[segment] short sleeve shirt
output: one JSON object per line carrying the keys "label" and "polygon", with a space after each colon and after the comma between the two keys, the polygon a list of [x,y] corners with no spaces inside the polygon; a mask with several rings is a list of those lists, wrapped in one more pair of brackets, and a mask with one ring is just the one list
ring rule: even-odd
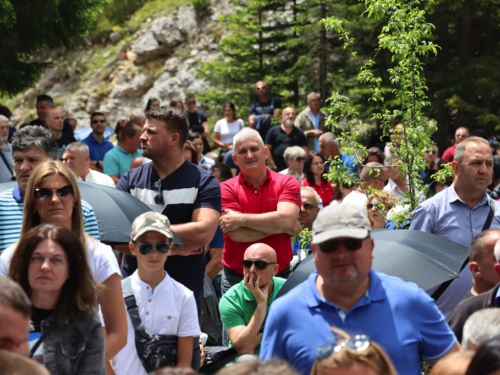
{"label": "short sleeve shirt", "polygon": [[286,148],[292,146],[307,146],[307,140],[302,130],[294,126],[292,130],[288,135],[280,126],[273,126],[268,132],[265,141],[265,143],[272,146],[271,151],[273,159],[277,167],[278,171],[288,168],[283,155]]}
{"label": "short sleeve shirt", "polygon": [[191,131],[200,133],[200,134],[204,132],[203,123],[208,121],[207,116],[204,112],[200,110],[196,110],[196,111],[191,113],[187,111],[184,112],[186,117],[187,117],[189,124],[189,128]]}
{"label": "short sleeve shirt", "polygon": [[263,102],[257,101],[252,104],[249,110],[249,114],[252,115],[258,115],[267,114],[273,116],[274,112],[274,109],[278,108],[282,108],[282,104],[280,100],[275,98],[270,98],[267,102]]}
{"label": "short sleeve shirt", "polygon": [[104,173],[111,176],[113,175],[118,177],[122,177],[130,168],[131,162],[137,157],[143,156],[140,149],[136,150],[132,155],[119,146],[107,152],[104,157],[103,164]]}
{"label": "short sleeve shirt", "polygon": [[[245,180],[241,172],[238,176],[221,183],[222,209],[235,211],[247,214],[258,214],[276,211],[278,203],[283,202],[289,202],[301,206],[300,184],[293,176],[279,174],[267,168],[267,175],[263,183],[258,190],[249,182]],[[224,234],[223,265],[240,274],[243,274],[242,262],[245,250],[253,243],[245,242],[235,242],[226,234]],[[279,265],[279,273],[287,268],[292,258],[291,236],[285,233],[281,233],[268,236],[258,241],[258,242],[267,244],[275,250],[277,254],[277,261]]]}
{"label": "short sleeve shirt", "polygon": [[107,152],[114,148],[112,143],[105,138],[102,143],[98,142],[93,136],[92,133],[86,138],[81,141],[86,144],[89,148],[89,154],[90,160],[95,161],[103,161],[104,157]]}

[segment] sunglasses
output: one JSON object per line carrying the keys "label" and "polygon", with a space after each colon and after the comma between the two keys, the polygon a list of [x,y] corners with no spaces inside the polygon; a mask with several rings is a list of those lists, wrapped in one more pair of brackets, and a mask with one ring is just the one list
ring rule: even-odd
{"label": "sunglasses", "polygon": [[297,157],[295,160],[300,162],[301,161],[305,161],[305,157]]}
{"label": "sunglasses", "polygon": [[310,210],[314,208],[315,208],[312,204],[304,203],[302,205],[305,210]]}
{"label": "sunglasses", "polygon": [[196,104],[196,101],[187,101],[188,106],[190,104]]}
{"label": "sunglasses", "polygon": [[151,243],[147,242],[143,243],[138,246],[137,246],[134,241],[134,244],[139,251],[142,255],[148,255],[153,249],[154,246],[160,254],[167,254],[170,248],[171,244],[171,242],[165,242]]}
{"label": "sunglasses", "polygon": [[337,353],[341,350],[346,347],[355,351],[360,352],[365,351],[370,345],[370,338],[366,335],[357,335],[344,341],[339,344],[335,343],[329,343],[325,345],[320,346],[316,351],[316,359],[320,360],[324,359],[328,357],[333,353]]}
{"label": "sunglasses", "polygon": [[339,243],[342,243],[344,248],[349,251],[355,251],[360,249],[365,239],[357,239],[350,238],[342,240],[332,240],[319,244],[319,247],[322,253],[330,254],[335,252],[338,249]]}
{"label": "sunglasses", "polygon": [[264,86],[260,87],[256,87],[256,90],[263,90],[267,88],[267,86]]}
{"label": "sunglasses", "polygon": [[161,180],[159,179],[154,185],[154,187],[157,193],[154,198],[154,200],[155,204],[160,205],[165,205],[165,204],[161,189]]}
{"label": "sunglasses", "polygon": [[375,178],[381,181],[383,181],[385,187],[388,183],[389,179],[385,180],[384,180],[380,178]]}
{"label": "sunglasses", "polygon": [[374,208],[372,207],[375,207],[380,210],[382,210],[384,206],[382,204],[378,203],[372,204],[374,203],[368,203],[367,206],[367,210],[370,210]]}
{"label": "sunglasses", "polygon": [[102,123],[106,123],[106,120],[102,120],[102,119],[100,120],[92,120],[92,124]]}
{"label": "sunglasses", "polygon": [[267,266],[272,265],[277,263],[273,262],[268,262],[261,260],[256,260],[254,261],[250,260],[243,260],[242,264],[245,269],[250,269],[255,263],[255,267],[259,270],[264,270]]}
{"label": "sunglasses", "polygon": [[35,197],[41,199],[52,198],[54,192],[56,194],[59,199],[68,199],[72,197],[73,197],[74,193],[73,188],[71,185],[67,185],[55,190],[44,188],[35,188]]}
{"label": "sunglasses", "polygon": [[425,153],[430,154],[435,154],[435,151],[433,150],[426,150]]}

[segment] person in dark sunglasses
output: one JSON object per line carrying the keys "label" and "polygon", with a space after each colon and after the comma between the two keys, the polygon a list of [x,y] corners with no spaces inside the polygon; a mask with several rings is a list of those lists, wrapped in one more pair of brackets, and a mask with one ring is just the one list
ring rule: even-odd
{"label": "person in dark sunglasses", "polygon": [[343,203],[329,206],[321,211],[313,224],[312,247],[316,269],[303,282],[278,299],[274,304],[267,317],[259,359],[279,358],[289,362],[301,374],[310,374],[316,355],[316,348],[332,342],[331,327],[345,329],[350,335],[363,334],[383,346],[399,375],[420,374],[423,356],[430,364],[452,352],[459,351],[460,347],[455,336],[431,297],[414,284],[374,271],[372,267],[374,245],[369,221],[356,206]]}
{"label": "person in dark sunglasses", "polygon": [[239,354],[259,355],[260,349],[260,343],[262,335],[259,331],[271,303],[286,280],[275,276],[279,268],[276,253],[270,246],[262,243],[256,243],[247,248],[244,254],[243,266],[244,280],[233,286],[223,295],[219,305],[222,321],[229,337],[229,345],[235,347]]}
{"label": "person in dark sunglasses", "polygon": [[285,174],[289,174],[290,171],[295,172],[299,175],[299,179],[302,179],[304,177],[303,170],[305,158],[305,152],[303,148],[299,146],[290,146],[285,149],[283,156],[284,160],[288,167],[278,173]]}
{"label": "person in dark sunglasses", "polygon": [[107,128],[107,122],[105,114],[100,112],[93,112],[90,117],[90,125],[93,131],[85,138],[81,141],[89,146],[90,167],[100,172],[103,172],[103,160],[106,153],[114,148],[114,145],[106,138],[104,134]]}

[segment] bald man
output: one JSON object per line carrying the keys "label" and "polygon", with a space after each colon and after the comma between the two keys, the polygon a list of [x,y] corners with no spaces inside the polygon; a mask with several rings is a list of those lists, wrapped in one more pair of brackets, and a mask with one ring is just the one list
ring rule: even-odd
{"label": "bald man", "polygon": [[264,243],[255,243],[246,249],[242,263],[244,278],[240,283],[233,286],[223,295],[219,305],[222,321],[229,337],[229,345],[235,347],[239,354],[259,354],[262,334],[258,333],[271,303],[284,283],[286,279],[276,277],[279,267],[274,249]]}
{"label": "bald man", "polygon": [[63,133],[64,121],[64,117],[63,112],[60,108],[54,107],[49,109],[46,113],[45,121],[47,122],[48,129],[53,135],[56,140],[59,150],[58,158],[61,157],[67,145],[71,143],[76,142],[76,139],[71,135],[67,133]]}

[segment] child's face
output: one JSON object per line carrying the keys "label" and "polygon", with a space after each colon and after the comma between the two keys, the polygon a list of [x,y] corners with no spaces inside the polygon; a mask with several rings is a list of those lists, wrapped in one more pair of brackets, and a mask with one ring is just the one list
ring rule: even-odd
{"label": "child's face", "polygon": [[[132,253],[132,254],[136,256],[139,269],[148,272],[163,272],[165,262],[173,247],[173,241],[162,234],[154,231],[148,231],[143,234],[137,239],[135,244],[130,242],[129,247]],[[156,244],[167,244],[166,248],[168,248],[169,252],[163,255],[157,248]],[[142,254],[139,250],[143,244],[150,245],[151,251],[147,254]],[[142,246],[147,248],[149,246]],[[166,247],[159,245],[163,248]]]}

